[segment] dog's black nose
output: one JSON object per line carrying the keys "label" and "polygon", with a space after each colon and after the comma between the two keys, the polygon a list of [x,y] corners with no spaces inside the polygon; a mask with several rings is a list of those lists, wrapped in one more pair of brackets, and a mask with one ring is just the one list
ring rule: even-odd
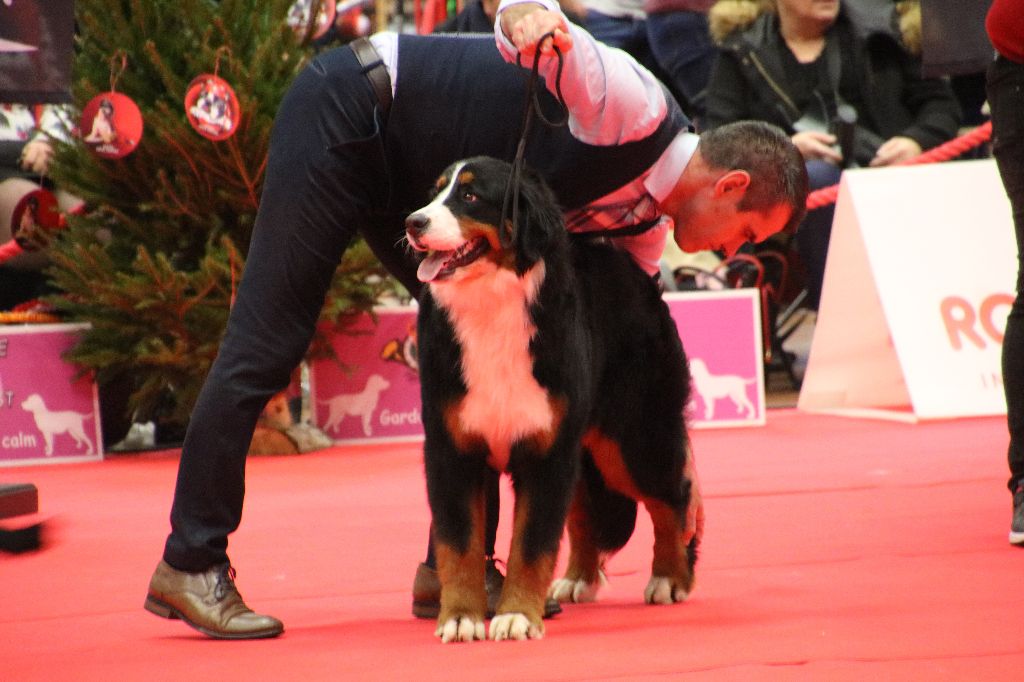
{"label": "dog's black nose", "polygon": [[405,224],[407,233],[412,237],[417,237],[423,233],[429,225],[430,219],[425,215],[421,213],[414,213],[407,217]]}

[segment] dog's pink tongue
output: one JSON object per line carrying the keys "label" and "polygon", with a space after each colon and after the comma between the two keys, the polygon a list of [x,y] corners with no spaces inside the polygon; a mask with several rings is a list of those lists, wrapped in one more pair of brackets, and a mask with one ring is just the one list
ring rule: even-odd
{"label": "dog's pink tongue", "polygon": [[439,273],[447,261],[448,253],[443,251],[436,251],[431,253],[418,265],[417,276],[421,282],[430,282],[436,279]]}

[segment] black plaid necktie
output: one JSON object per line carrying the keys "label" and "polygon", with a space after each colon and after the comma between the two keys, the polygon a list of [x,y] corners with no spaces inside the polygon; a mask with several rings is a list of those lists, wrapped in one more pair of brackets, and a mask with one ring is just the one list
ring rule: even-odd
{"label": "black plaid necktie", "polygon": [[639,234],[653,227],[660,222],[661,214],[653,198],[645,193],[636,198],[609,204],[592,204],[566,214],[566,227],[576,237],[582,236],[598,238],[626,236]]}

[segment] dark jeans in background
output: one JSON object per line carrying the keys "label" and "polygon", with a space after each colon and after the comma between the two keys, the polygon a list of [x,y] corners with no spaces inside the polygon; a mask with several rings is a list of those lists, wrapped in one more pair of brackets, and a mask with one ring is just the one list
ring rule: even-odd
{"label": "dark jeans in background", "polygon": [[646,21],[646,31],[650,53],[662,72],[664,81],[700,131],[704,112],[703,93],[709,81],[717,50],[710,36],[707,14],[699,12],[676,11],[648,14]]}
{"label": "dark jeans in background", "polygon": [[[808,212],[798,229],[795,240],[798,253],[805,268],[807,296],[805,306],[812,310],[817,310],[819,306],[835,209],[835,204],[831,203]],[[821,160],[811,160],[806,163],[809,180],[809,189],[812,191],[837,184],[841,178],[842,169],[832,163]]]}
{"label": "dark jeans in background", "polygon": [[1010,439],[1008,462],[1011,474],[1008,484],[1011,490],[1024,481],[1024,296],[1024,266],[1021,262],[1021,255],[1024,251],[1024,65],[999,56],[989,67],[987,75],[987,92],[991,110],[993,129],[993,152],[1011,206],[1018,252],[1017,296],[1008,317],[1002,349],[1002,369]]}
{"label": "dark jeans in background", "polygon": [[592,10],[587,10],[585,17],[585,28],[597,40],[609,46],[621,49],[649,68],[652,61],[647,41],[646,26],[644,18],[636,19],[628,16],[622,17],[611,16]]}

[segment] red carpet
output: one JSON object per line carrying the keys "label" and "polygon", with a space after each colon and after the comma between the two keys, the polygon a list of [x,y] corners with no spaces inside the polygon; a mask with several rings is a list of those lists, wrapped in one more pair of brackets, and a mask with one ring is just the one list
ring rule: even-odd
{"label": "red carpet", "polygon": [[[686,604],[656,607],[641,604],[650,562],[651,529],[645,519],[627,548],[610,562],[611,582],[598,604],[567,606],[540,641],[441,645],[432,637],[433,625],[409,615],[412,574],[425,549],[428,519],[418,445],[341,448],[302,456],[250,459],[246,517],[230,546],[241,592],[250,604],[284,619],[287,633],[275,641],[217,642],[141,610],[147,582],[162,549],[178,453],[123,456],[92,464],[0,469],[0,481],[36,483],[49,532],[46,549],[26,555],[0,555],[0,680],[430,680],[473,679],[506,680],[772,680],[1016,680],[1024,678],[1024,551],[1006,544],[1011,502],[1004,485],[1006,436],[1003,419],[978,419],[914,425],[813,416],[776,409],[764,428],[702,431],[694,435],[708,518],[696,590]],[[504,520],[498,554],[508,545]]]}

